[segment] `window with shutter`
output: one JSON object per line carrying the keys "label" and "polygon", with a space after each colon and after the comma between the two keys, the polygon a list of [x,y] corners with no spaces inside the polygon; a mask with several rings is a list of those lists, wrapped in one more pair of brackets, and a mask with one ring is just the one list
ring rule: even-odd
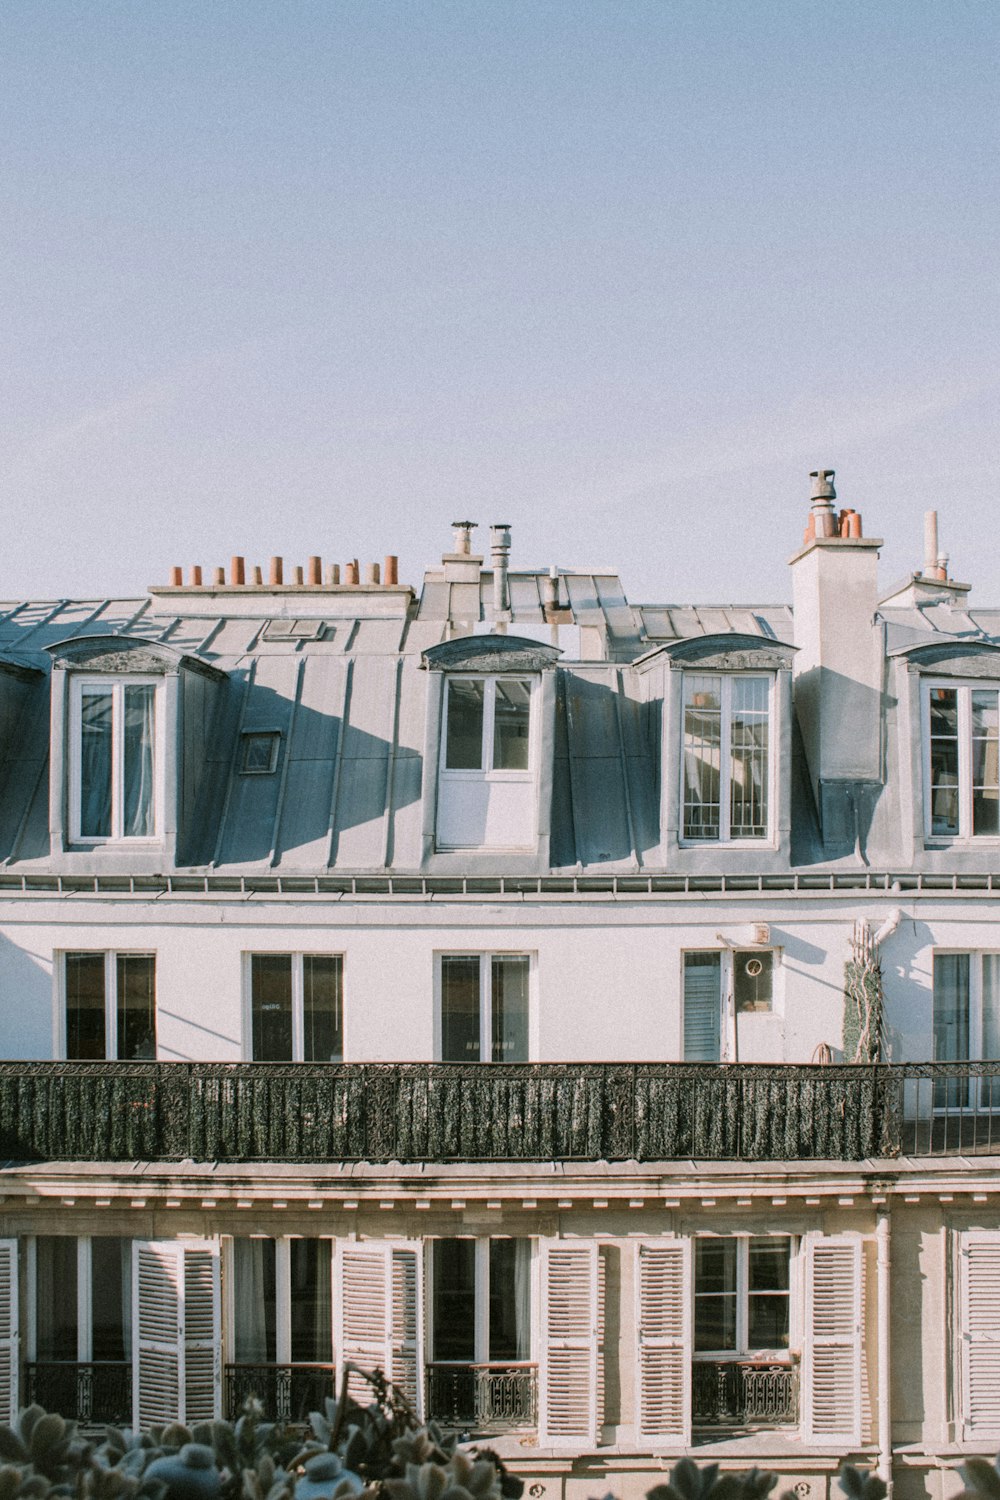
{"label": "window with shutter", "polygon": [[543,1288],[540,1443],[547,1447],[593,1445],[597,1444],[598,1274],[597,1245],[589,1242],[551,1242],[543,1246]]}
{"label": "window with shutter", "polygon": [[136,1242],[133,1263],[133,1407],[135,1424],[142,1427],[174,1421],[210,1420],[220,1413],[220,1286],[218,1246],[211,1242]]}
{"label": "window with shutter", "polygon": [[637,1247],[636,1296],[637,1360],[637,1440],[654,1446],[691,1444],[691,1246],[687,1240],[646,1242]]}
{"label": "window with shutter", "polygon": [[0,1243],[0,1423],[13,1424],[18,1408],[19,1333],[18,1262],[17,1239],[2,1239]]}
{"label": "window with shutter", "polygon": [[827,1445],[848,1444],[855,1446],[861,1442],[862,1391],[862,1241],[858,1235],[810,1236],[806,1243],[806,1322],[803,1360],[805,1436],[810,1442]]}
{"label": "window with shutter", "polygon": [[[374,1242],[365,1244],[337,1244],[337,1282],[334,1299],[338,1390],[342,1383],[344,1367],[349,1363],[369,1372],[378,1369],[404,1393],[419,1417],[423,1411],[422,1264],[419,1243]],[[371,1390],[361,1378],[351,1377],[349,1394],[366,1405],[370,1399]]]}
{"label": "window with shutter", "polygon": [[977,1231],[964,1232],[960,1239],[959,1261],[961,1420],[962,1438],[967,1441],[994,1440],[1000,1437],[1000,1231]]}

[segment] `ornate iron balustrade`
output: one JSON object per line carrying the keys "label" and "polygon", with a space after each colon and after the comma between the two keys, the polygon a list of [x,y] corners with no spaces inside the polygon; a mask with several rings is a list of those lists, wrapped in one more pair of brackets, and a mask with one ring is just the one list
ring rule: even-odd
{"label": "ornate iron balustrade", "polygon": [[534,1428],[537,1424],[537,1366],[523,1362],[458,1365],[435,1363],[427,1366],[427,1403],[429,1416],[446,1426],[477,1434],[496,1433],[521,1428]]}
{"label": "ornate iron balustrade", "polygon": [[987,1153],[1000,1148],[1000,1062],[851,1065],[664,1063],[497,1064],[456,1063],[314,1064],[108,1062],[0,1062],[0,1157],[12,1161],[387,1161],[861,1160],[910,1154]]}
{"label": "ornate iron balustrade", "polygon": [[132,1367],[129,1361],[117,1362],[36,1361],[26,1363],[27,1404],[37,1404],[49,1411],[57,1411],[67,1418],[74,1418],[83,1425],[132,1425]]}
{"label": "ornate iron balustrade", "polygon": [[264,1363],[254,1364],[241,1363],[225,1365],[225,1407],[228,1420],[237,1420],[248,1397],[256,1397],[262,1404],[268,1420],[305,1424],[311,1411],[324,1409],[324,1399],[335,1395],[335,1367],[331,1364],[303,1364],[283,1365]]}
{"label": "ornate iron balustrade", "polygon": [[786,1364],[699,1360],[692,1364],[692,1425],[697,1428],[741,1429],[762,1427],[795,1426],[798,1420],[799,1373],[797,1366]]}

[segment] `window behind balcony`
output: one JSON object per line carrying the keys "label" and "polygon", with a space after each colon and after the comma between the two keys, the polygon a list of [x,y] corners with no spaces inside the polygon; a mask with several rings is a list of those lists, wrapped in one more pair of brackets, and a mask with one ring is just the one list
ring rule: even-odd
{"label": "window behind balcony", "polygon": [[63,954],[63,985],[65,1001],[65,1036],[66,1058],[77,1060],[149,1060],[156,1057],[156,1016],[155,955],[141,953],[73,952]]}
{"label": "window behind balcony", "polygon": [[740,1237],[698,1238],[695,1247],[695,1285],[694,1352],[738,1357],[757,1353],[785,1351],[789,1346],[790,1314],[790,1239],[783,1237]]}
{"label": "window behind balcony", "polygon": [[343,956],[338,954],[278,954],[256,953],[249,955],[250,1048],[253,1060],[271,1062],[296,1061],[322,1062],[343,1060]]}
{"label": "window behind balcony", "polygon": [[441,1057],[443,1061],[523,1062],[527,1060],[529,1047],[529,996],[530,960],[527,954],[476,954],[472,955],[443,955],[440,960],[441,1026]]}
{"label": "window behind balcony", "polygon": [[432,1253],[433,1313],[433,1360],[442,1363],[489,1363],[522,1362],[530,1359],[531,1243],[528,1239],[468,1239],[434,1240]]}

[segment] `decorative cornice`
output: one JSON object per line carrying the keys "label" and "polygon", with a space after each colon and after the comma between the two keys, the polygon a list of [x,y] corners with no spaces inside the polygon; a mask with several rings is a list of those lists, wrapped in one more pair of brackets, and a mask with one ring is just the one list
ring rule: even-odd
{"label": "decorative cornice", "polygon": [[796,647],[761,636],[733,632],[691,637],[667,643],[643,657],[636,664],[645,669],[661,656],[666,658],[672,670],[683,670],[695,665],[702,669],[729,671],[768,670],[790,669]]}
{"label": "decorative cornice", "polygon": [[427,649],[421,655],[421,668],[438,671],[472,671],[488,673],[513,672],[538,672],[554,668],[561,653],[559,649],[527,638],[509,635],[485,635],[453,639]]}
{"label": "decorative cornice", "polygon": [[126,637],[108,634],[72,638],[51,644],[45,648],[52,657],[55,666],[72,670],[85,670],[110,674],[166,674],[182,670],[196,672],[215,681],[226,681],[227,674],[203,659],[180,651],[161,642],[139,637]]}

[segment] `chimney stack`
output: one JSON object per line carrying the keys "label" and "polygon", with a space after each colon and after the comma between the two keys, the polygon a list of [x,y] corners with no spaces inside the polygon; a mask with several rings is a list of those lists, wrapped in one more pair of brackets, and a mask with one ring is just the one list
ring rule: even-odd
{"label": "chimney stack", "polygon": [[510,527],[508,523],[496,523],[491,526],[491,557],[493,569],[493,606],[495,618],[499,619],[510,615],[510,599],[508,573],[508,562],[511,543]]}

